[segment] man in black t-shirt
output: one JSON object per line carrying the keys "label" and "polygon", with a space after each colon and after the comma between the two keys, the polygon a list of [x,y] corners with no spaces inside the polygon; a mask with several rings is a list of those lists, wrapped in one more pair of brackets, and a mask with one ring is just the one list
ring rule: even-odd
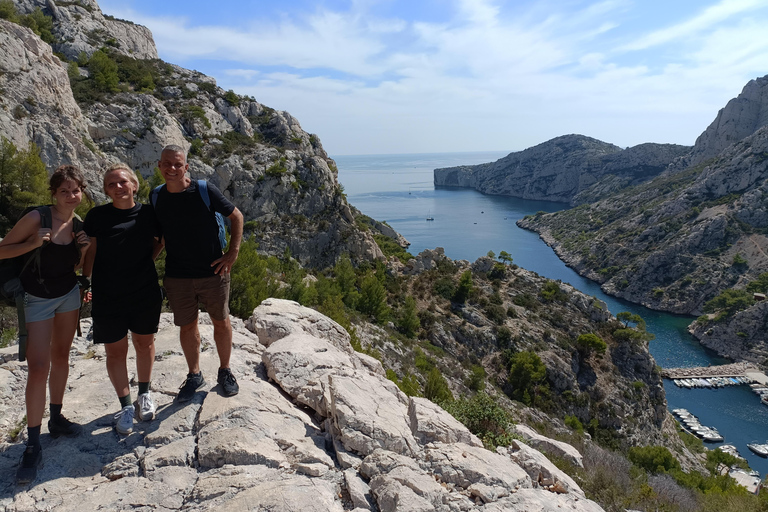
{"label": "man in black t-shirt", "polygon": [[[237,258],[242,237],[243,215],[213,184],[207,183],[208,205],[203,198],[198,182],[189,177],[185,151],[179,146],[171,145],[163,149],[158,166],[167,184],[156,192],[155,211],[161,226],[166,249],[166,273],[164,284],[174,316],[174,323],[180,327],[180,341],[190,371],[176,398],[181,402],[190,400],[205,383],[199,364],[200,334],[198,328],[198,307],[201,302],[209,314],[214,328],[214,337],[220,362],[217,381],[224,396],[236,395],[240,388],[229,367],[232,345],[232,333],[228,306],[231,269]],[[214,212],[218,212],[229,219],[231,236],[226,253],[219,240],[218,227]]]}

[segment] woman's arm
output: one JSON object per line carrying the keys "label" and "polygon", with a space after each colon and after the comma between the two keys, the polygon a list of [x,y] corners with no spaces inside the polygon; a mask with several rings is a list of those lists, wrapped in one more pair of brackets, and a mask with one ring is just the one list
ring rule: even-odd
{"label": "woman's arm", "polygon": [[97,246],[97,239],[94,237],[90,239],[91,242],[85,255],[82,267],[82,275],[86,277],[91,277],[94,263]]}
{"label": "woman's arm", "polygon": [[33,210],[20,219],[9,232],[0,242],[0,259],[8,259],[25,254],[41,246],[46,241],[50,241],[52,230],[49,228],[41,229],[41,219],[38,210]]}
{"label": "woman's arm", "polygon": [[164,238],[160,238],[160,239],[155,238],[153,244],[152,260],[156,260],[161,251],[163,250],[164,246]]}
{"label": "woman's arm", "polygon": [[74,270],[77,270],[83,267],[88,253],[91,245],[91,239],[83,230],[75,234],[75,241],[80,249],[81,257]]}

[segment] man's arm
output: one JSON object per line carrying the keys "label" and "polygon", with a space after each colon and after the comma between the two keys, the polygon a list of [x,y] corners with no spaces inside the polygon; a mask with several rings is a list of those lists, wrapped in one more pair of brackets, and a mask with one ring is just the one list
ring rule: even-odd
{"label": "man's arm", "polygon": [[214,261],[211,265],[214,269],[216,274],[227,273],[231,272],[232,267],[237,259],[242,239],[243,227],[243,215],[236,207],[233,212],[227,217],[231,221],[230,230],[230,240],[228,248],[221,258]]}

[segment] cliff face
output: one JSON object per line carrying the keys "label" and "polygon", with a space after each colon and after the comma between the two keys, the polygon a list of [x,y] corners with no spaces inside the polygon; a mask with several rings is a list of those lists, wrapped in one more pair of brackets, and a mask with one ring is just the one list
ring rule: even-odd
{"label": "cliff face", "polygon": [[505,195],[527,199],[563,202],[576,204],[592,200],[624,187],[646,181],[662,172],[672,160],[688,152],[690,148],[666,144],[644,144],[623,150],[617,146],[579,135],[568,135],[556,138],[520,152],[513,153],[495,162],[485,164],[438,169],[434,170],[434,183],[438,186],[469,187],[487,194]]}
{"label": "cliff face", "polygon": [[748,361],[753,362],[764,367],[768,367],[768,343],[764,334],[768,331],[768,303],[760,302],[745,310],[738,312],[726,321],[713,323],[697,321],[689,326],[689,331],[705,346],[715,351],[720,355],[738,361]]}
{"label": "cliff face", "polygon": [[[606,292],[653,308],[679,313],[700,314],[703,303],[728,288],[742,288],[760,274],[768,271],[768,213],[768,130],[765,113],[768,108],[768,76],[748,83],[744,93],[719,112],[716,120],[699,139],[691,156],[678,160],[668,172],[647,183],[573,210],[532,217],[519,222],[521,226],[538,231],[568,264],[584,275],[601,282]],[[685,168],[688,159],[699,163]]]}
{"label": "cliff face", "polygon": [[696,165],[708,159],[716,156],[730,145],[747,137],[768,124],[768,76],[749,81],[746,85],[739,96],[729,101],[725,107],[719,111],[716,118],[709,126],[697,139],[687,165]]}
{"label": "cliff face", "polygon": [[[193,178],[206,178],[218,186],[244,213],[250,231],[260,239],[260,250],[280,255],[289,248],[294,257],[306,265],[321,267],[332,265],[341,254],[349,253],[354,261],[367,261],[384,257],[371,235],[358,229],[338,183],[335,164],[324,151],[318,137],[305,132],[289,113],[272,110],[253,99],[221,90],[210,77],[159,61],[149,30],[128,22],[104,17],[95,2],[20,1],[15,3],[21,14],[37,7],[53,19],[53,48],[24,27],[0,19],[0,89],[4,90],[0,112],[0,134],[24,149],[32,140],[40,149],[42,159],[49,169],[68,163],[81,167],[91,185],[88,190],[97,202],[105,200],[101,188],[101,171],[109,162],[125,161],[148,179],[153,173],[162,147],[171,143],[190,149],[190,173]],[[66,58],[83,62],[105,43],[116,70],[115,86],[96,88],[88,63],[82,67],[60,61],[53,50]]]}
{"label": "cliff face", "polygon": [[54,23],[52,33],[55,39],[52,45],[55,52],[63,54],[68,61],[77,60],[82,52],[89,56],[106,45],[116,52],[138,59],[158,59],[158,54],[150,30],[143,26],[127,21],[103,15],[99,6],[95,0],[58,1],[50,0],[13,0],[20,13],[27,14],[38,8],[53,18]]}

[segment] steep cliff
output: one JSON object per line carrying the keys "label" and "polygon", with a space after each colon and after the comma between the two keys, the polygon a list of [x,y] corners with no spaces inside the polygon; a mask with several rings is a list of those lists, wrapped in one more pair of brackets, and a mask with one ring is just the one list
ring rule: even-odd
{"label": "steep cliff", "polygon": [[668,144],[644,144],[623,150],[617,146],[580,135],[566,135],[551,140],[520,152],[513,153],[495,162],[477,165],[434,169],[434,184],[438,186],[469,187],[487,194],[504,195],[528,199],[564,202],[575,204],[591,201],[625,187],[643,182],[661,173],[674,159],[687,153],[691,148]]}
{"label": "steep cliff", "polygon": [[[42,12],[53,19],[54,48],[63,59],[75,55],[71,62],[62,62],[49,45],[26,28],[0,19],[0,89],[4,90],[0,107],[0,134],[22,149],[31,141],[41,149],[41,157],[50,170],[67,162],[82,167],[91,186],[88,190],[97,201],[103,200],[100,172],[109,162],[124,161],[149,179],[153,173],[162,147],[171,143],[190,149],[190,173],[193,178],[207,178],[216,185],[244,212],[249,232],[258,237],[263,251],[280,255],[287,249],[304,264],[316,267],[332,265],[341,254],[349,253],[354,261],[369,261],[383,256],[371,235],[358,229],[338,182],[335,164],[326,154],[318,137],[305,132],[291,114],[271,109],[254,100],[217,87],[213,78],[157,60],[150,32],[129,22],[104,18],[94,2],[43,3]],[[113,42],[102,48],[103,40],[85,41],[80,35],[102,34]],[[20,11],[40,6],[38,2],[17,2]]]}
{"label": "steep cliff", "polygon": [[647,183],[618,193],[595,203],[559,213],[535,216],[519,222],[521,226],[538,231],[567,263],[582,274],[602,283],[606,292],[657,309],[680,313],[700,313],[705,302],[728,288],[742,288],[768,270],[768,213],[768,128],[765,117],[768,101],[768,76],[748,83],[744,92],[719,113],[716,120],[699,139],[691,157],[697,164],[685,167],[686,158],[674,163],[669,171]]}

